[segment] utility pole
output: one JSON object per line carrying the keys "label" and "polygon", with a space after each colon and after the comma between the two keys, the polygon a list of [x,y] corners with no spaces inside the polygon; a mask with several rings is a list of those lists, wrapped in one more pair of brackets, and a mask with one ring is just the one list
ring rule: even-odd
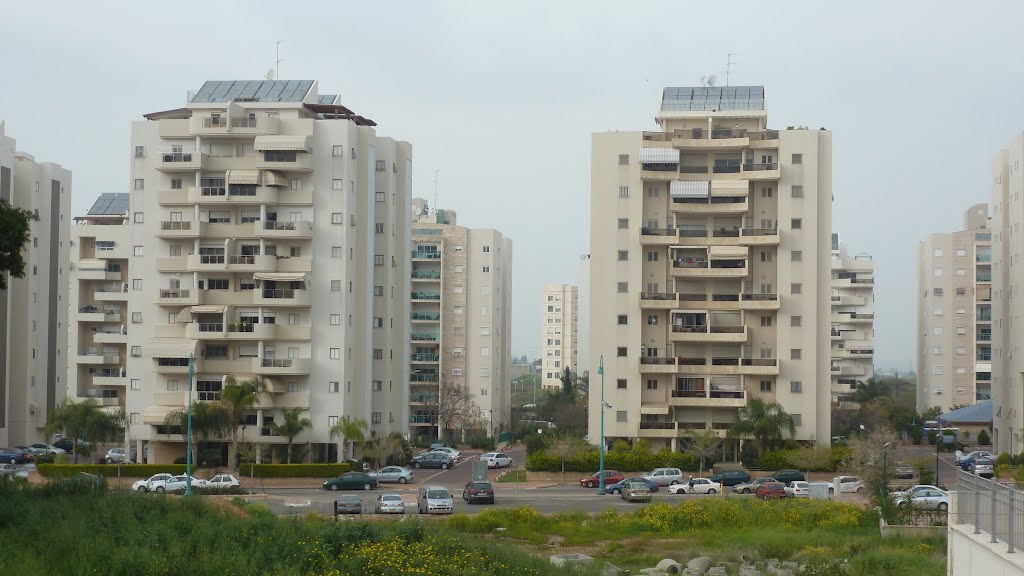
{"label": "utility pole", "polygon": [[731,66],[736,63],[732,58],[736,53],[728,53],[727,56],[726,80],[726,86],[730,86],[730,82]]}
{"label": "utility pole", "polygon": [[605,389],[604,384],[604,374],[603,355],[600,355],[598,372],[601,376],[601,403],[600,420],[599,473],[599,484],[598,495],[605,495],[604,457],[605,449],[604,420],[605,406],[606,406],[604,394]]}
{"label": "utility pole", "polygon": [[194,354],[190,353],[189,357],[188,376],[187,424],[186,455],[186,485],[185,496],[191,496],[192,492],[191,473],[193,456],[191,448],[192,446],[192,396],[194,363]]}
{"label": "utility pole", "polygon": [[279,45],[284,41],[277,41],[275,49],[275,59],[276,57],[275,66],[275,80],[280,80],[279,63],[284,60],[279,57]]}

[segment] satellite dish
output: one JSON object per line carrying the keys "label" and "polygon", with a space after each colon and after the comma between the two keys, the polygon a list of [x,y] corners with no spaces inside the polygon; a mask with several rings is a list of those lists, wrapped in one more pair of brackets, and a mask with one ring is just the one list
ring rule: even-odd
{"label": "satellite dish", "polygon": [[717,79],[718,79],[716,75],[713,74],[707,77],[707,86],[715,86]]}
{"label": "satellite dish", "polygon": [[273,80],[274,78],[274,70],[275,69],[271,68],[266,72],[265,77],[268,80]]}

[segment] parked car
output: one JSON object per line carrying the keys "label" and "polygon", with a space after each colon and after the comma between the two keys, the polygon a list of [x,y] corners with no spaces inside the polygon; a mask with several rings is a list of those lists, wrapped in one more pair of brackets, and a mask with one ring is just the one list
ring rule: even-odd
{"label": "parked car", "polygon": [[854,476],[840,476],[833,479],[832,484],[829,488],[829,494],[835,494],[835,483],[838,482],[840,487],[840,493],[862,493],[864,490],[864,483],[861,478]]}
{"label": "parked car", "polygon": [[32,444],[32,447],[44,450],[46,453],[54,455],[63,454],[67,452],[65,450],[54,445],[44,444]]}
{"label": "parked car", "polygon": [[22,452],[29,463],[34,463],[36,457],[36,453],[31,449],[27,447],[23,446],[16,446],[14,449]]}
{"label": "parked car", "polygon": [[797,470],[791,469],[785,469],[777,471],[773,476],[777,481],[786,484],[795,481],[805,481],[806,479],[803,473]]}
{"label": "parked car", "polygon": [[749,483],[752,478],[747,472],[740,470],[730,470],[715,474],[709,477],[710,481],[719,483],[723,486],[734,486],[743,483]]}
{"label": "parked car", "polygon": [[399,466],[387,466],[369,474],[374,477],[381,483],[396,483],[405,484],[413,481],[414,477],[412,470]]}
{"label": "parked car", "polygon": [[439,448],[430,449],[430,453],[443,453],[449,455],[454,461],[458,461],[461,456],[461,451],[454,448],[448,447],[439,447]]}
{"label": "parked car", "polygon": [[900,507],[910,506],[916,508],[944,511],[948,510],[950,499],[949,493],[943,490],[927,488],[918,491],[911,498],[903,497],[896,497],[895,504]]}
{"label": "parked car", "polygon": [[33,461],[36,457],[46,455],[47,451],[44,449],[37,448],[32,446],[16,446],[15,448],[19,449],[32,455]]}
{"label": "parked car", "polygon": [[788,497],[784,484],[780,482],[765,482],[760,485],[755,493],[756,497],[764,500],[775,499],[783,499]]}
{"label": "parked car", "polygon": [[778,482],[774,478],[766,477],[761,477],[748,482],[742,483],[733,486],[733,490],[735,493],[748,494],[754,493],[764,482]]}
{"label": "parked car", "polygon": [[240,487],[240,481],[232,475],[228,474],[224,474],[220,475],[217,475],[213,477],[205,483],[205,487],[210,488],[226,489],[236,487]]}
{"label": "parked car", "polygon": [[912,479],[915,473],[913,467],[901,462],[897,462],[895,466],[894,478],[899,479]]}
{"label": "parked car", "polygon": [[61,449],[70,454],[74,452],[74,444],[72,439],[66,438],[62,438],[55,441],[53,445],[56,447]]}
{"label": "parked car", "polygon": [[987,458],[976,458],[971,466],[971,473],[977,476],[987,478],[992,478],[994,475],[994,460]]}
{"label": "parked car", "polygon": [[347,472],[338,477],[325,481],[322,486],[326,490],[336,491],[340,489],[357,489],[370,490],[378,485],[378,480],[374,477],[364,472]]}
{"label": "parked car", "polygon": [[810,486],[808,482],[804,481],[792,481],[787,484],[784,489],[787,494],[791,497],[810,497]]}
{"label": "parked car", "polygon": [[621,491],[621,498],[629,502],[650,502],[652,497],[652,492],[646,482],[626,482]]}
{"label": "parked car", "polygon": [[123,448],[113,448],[108,450],[105,456],[99,461],[102,463],[104,462],[108,464],[128,464],[128,456],[126,452]]}
{"label": "parked car", "polygon": [[340,495],[335,502],[335,514],[361,514],[362,510],[362,502],[360,497],[355,495]]}
{"label": "parked car", "polygon": [[510,467],[512,463],[512,459],[503,453],[497,452],[483,454],[480,458],[481,461],[486,461],[488,465],[488,468],[493,468]]}
{"label": "parked car", "polygon": [[993,456],[991,452],[983,450],[977,450],[965,454],[959,451],[954,456],[956,464],[962,466],[965,460],[975,457],[979,456],[979,455],[991,458]]}
{"label": "parked car", "polygon": [[915,485],[905,490],[890,492],[890,496],[896,499],[901,498],[911,497],[924,490],[942,490],[935,485]]}
{"label": "parked car", "polygon": [[422,468],[434,468],[447,469],[454,465],[454,459],[448,454],[440,452],[428,452],[414,457],[411,462],[413,467],[417,469]]}
{"label": "parked car", "polygon": [[351,471],[358,471],[369,472],[369,464],[366,462],[354,459],[347,459],[342,462],[349,464]]}
{"label": "parked car", "polygon": [[463,499],[468,503],[481,502],[494,504],[494,493],[492,485],[488,482],[471,482],[465,485],[462,495]]}
{"label": "parked car", "polygon": [[969,471],[975,460],[979,458],[993,458],[993,456],[990,452],[984,451],[974,451],[961,458],[958,463],[962,470]]}
{"label": "parked car", "polygon": [[624,485],[630,482],[642,482],[648,485],[649,490],[652,492],[658,492],[660,489],[656,482],[646,477],[629,477],[631,478],[626,478],[616,483],[608,485],[605,488],[607,493],[614,494],[621,494]]}
{"label": "parked car", "polygon": [[443,448],[447,446],[445,442],[441,441],[437,442],[435,442],[430,444],[429,450],[434,450],[438,448]]}
{"label": "parked car", "polygon": [[132,488],[133,491],[146,492],[154,489],[158,484],[162,486],[164,482],[165,482],[173,477],[173,475],[168,473],[158,473],[145,480],[139,480],[133,483]]}
{"label": "parked car", "polygon": [[[621,482],[624,478],[622,474],[614,470],[604,470],[604,484],[606,487],[610,484]],[[579,479],[580,485],[587,488],[593,488],[599,486],[600,482],[600,472],[593,473],[593,475]]]}
{"label": "parked car", "polygon": [[15,476],[20,469],[17,465],[7,463],[0,465],[0,477],[5,477],[10,478]]}
{"label": "parked car", "polygon": [[[185,491],[187,486],[187,481],[189,477],[185,475],[177,475],[166,481],[156,489],[156,491],[177,492]],[[193,477],[191,479],[191,484],[192,488],[203,488],[206,484],[206,480]]]}
{"label": "parked car", "polygon": [[721,483],[713,481],[709,478],[693,478],[692,488],[689,479],[683,483],[670,486],[668,489],[671,494],[715,494],[722,491],[722,487]]}
{"label": "parked car", "polygon": [[431,486],[424,486],[419,489],[417,497],[417,506],[419,514],[425,514],[442,513],[451,514],[454,509],[454,501],[450,492],[445,487],[433,485]]}
{"label": "parked car", "polygon": [[0,448],[0,462],[4,462],[12,464],[23,464],[28,462],[29,460],[27,456],[23,451],[13,448]]}
{"label": "parked car", "polygon": [[375,513],[380,514],[404,514],[405,509],[405,505],[400,494],[390,493],[379,495],[375,502]]}
{"label": "parked car", "polygon": [[683,480],[683,474],[681,470],[677,468],[656,468],[643,477],[653,481],[659,486],[668,486],[681,483]]}

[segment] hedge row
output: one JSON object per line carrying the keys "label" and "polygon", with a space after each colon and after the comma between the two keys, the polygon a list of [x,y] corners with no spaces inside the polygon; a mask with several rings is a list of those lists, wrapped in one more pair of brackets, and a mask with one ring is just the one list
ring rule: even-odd
{"label": "hedge row", "polygon": [[[793,468],[800,468],[790,462],[789,457],[795,450],[780,450],[776,451],[769,451],[760,455],[757,460],[757,466],[763,470],[775,470]],[[843,460],[849,455],[849,449],[842,446],[834,446],[830,448],[831,456],[828,465],[812,468],[812,471],[822,471],[833,472],[838,470],[842,464]]]}
{"label": "hedge row", "polygon": [[147,478],[158,473],[185,474],[185,465],[169,464],[127,464],[123,465],[89,464],[37,464],[36,469],[43,477],[67,477],[79,473],[87,473],[107,477],[125,476],[130,477],[143,477]]}
{"label": "hedge row", "polygon": [[240,474],[245,477],[255,476],[264,478],[301,477],[316,477],[331,478],[336,477],[350,470],[351,466],[347,463],[317,464],[257,464],[245,463],[241,465]]}
{"label": "hedge row", "polygon": [[[605,468],[627,472],[647,471],[660,467],[672,467],[695,472],[699,467],[699,459],[689,454],[664,451],[656,453],[641,453],[618,451],[613,450],[605,453]],[[562,468],[561,458],[545,451],[537,451],[526,458],[526,470],[537,471],[560,472]],[[599,453],[595,450],[565,460],[565,471],[591,473],[599,468]]]}

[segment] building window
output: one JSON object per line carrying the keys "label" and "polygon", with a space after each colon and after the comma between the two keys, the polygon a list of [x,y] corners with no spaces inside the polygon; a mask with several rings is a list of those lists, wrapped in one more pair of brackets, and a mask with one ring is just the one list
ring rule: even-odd
{"label": "building window", "polygon": [[791,393],[802,393],[802,381],[790,381],[791,389]]}
{"label": "building window", "polygon": [[330,359],[335,360],[339,360],[340,358],[340,348],[331,348],[330,347],[329,352]]}
{"label": "building window", "polygon": [[956,256],[961,257],[967,256],[966,255],[966,250],[961,248],[956,250]]}
{"label": "building window", "polygon": [[619,188],[619,192],[618,194],[620,198],[625,198],[629,196],[629,187],[627,186],[620,186]]}
{"label": "building window", "polygon": [[137,190],[144,190],[144,179],[135,179],[134,182],[134,189]]}
{"label": "building window", "polygon": [[938,336],[943,334],[943,327],[939,326],[935,327],[933,327],[933,335],[934,335]]}
{"label": "building window", "polygon": [[625,347],[617,347],[617,356],[619,357],[623,357],[627,356],[627,348]]}
{"label": "building window", "polygon": [[489,273],[490,271],[490,266],[482,266],[482,273]]}
{"label": "building window", "polygon": [[344,152],[345,148],[343,145],[333,145],[332,148],[332,156],[339,157],[344,156]]}
{"label": "building window", "polygon": [[131,379],[130,384],[130,389],[133,390],[141,390],[141,380],[139,379]]}
{"label": "building window", "polygon": [[934,307],[932,312],[934,317],[935,316],[943,316],[943,308],[941,307]]}
{"label": "building window", "polygon": [[378,360],[384,359],[383,358],[383,349],[373,349],[373,359]]}
{"label": "building window", "polygon": [[802,316],[791,316],[791,327],[801,327],[802,325]]}
{"label": "building window", "polygon": [[142,212],[135,212],[133,218],[134,223],[143,223],[144,221],[144,213]]}
{"label": "building window", "polygon": [[648,379],[646,382],[646,389],[649,390],[657,390],[658,388],[658,381],[655,379]]}
{"label": "building window", "polygon": [[965,276],[966,272],[967,271],[963,268],[956,268],[955,271],[955,275],[958,276]]}
{"label": "building window", "polygon": [[936,287],[938,288],[933,288],[933,296],[943,296],[944,293],[943,288],[940,288]]}
{"label": "building window", "polygon": [[761,316],[760,319],[760,325],[763,327],[768,327],[772,326],[772,317],[770,316]]}
{"label": "building window", "polygon": [[454,248],[454,252],[456,253],[460,253],[464,252],[464,246],[462,245],[455,245]]}
{"label": "building window", "polygon": [[792,154],[792,159],[791,163],[795,165],[800,164],[802,164],[802,154]]}
{"label": "building window", "polygon": [[482,377],[489,377],[490,373],[488,368],[484,367],[479,369],[479,376]]}
{"label": "building window", "polygon": [[652,262],[657,262],[659,256],[657,251],[648,251],[647,254],[647,261]]}
{"label": "building window", "polygon": [[772,382],[767,380],[761,380],[760,383],[760,391],[764,393],[772,391]]}
{"label": "building window", "polygon": [[379,285],[375,285],[377,286],[374,286],[374,296],[381,297],[385,296],[384,295],[384,287]]}
{"label": "building window", "polygon": [[382,391],[382,380],[374,380],[373,383],[373,391]]}
{"label": "building window", "polygon": [[932,373],[935,375],[942,375],[943,373],[943,366],[941,365],[933,365],[932,368]]}
{"label": "building window", "polygon": [[481,309],[481,315],[483,316],[487,316],[489,313],[489,306],[482,306]]}
{"label": "building window", "polygon": [[937,278],[942,277],[943,275],[943,269],[941,268],[934,268],[933,271],[933,276]]}
{"label": "building window", "polygon": [[620,166],[629,165],[629,154],[619,154],[619,158],[618,163]]}
{"label": "building window", "polygon": [[374,256],[374,265],[377,266],[383,266],[384,264],[384,255],[378,254]]}
{"label": "building window", "polygon": [[383,192],[375,192],[375,201],[379,203],[383,203],[385,200],[385,193]]}
{"label": "building window", "polygon": [[[131,346],[131,348],[130,353],[132,357],[142,357],[141,346]],[[33,355],[34,353],[35,352],[33,348]]]}
{"label": "building window", "polygon": [[763,262],[771,262],[772,260],[772,252],[768,251],[760,251],[760,261]]}
{"label": "building window", "polygon": [[172,190],[178,190],[182,189],[183,185],[183,183],[182,179],[171,179],[170,185]]}
{"label": "building window", "polygon": [[956,350],[956,354],[959,355],[965,355],[966,353],[966,349],[963,347],[957,347]]}
{"label": "building window", "polygon": [[330,280],[330,290],[333,292],[340,292],[342,288],[342,280]]}
{"label": "building window", "polygon": [[942,347],[938,346],[934,346],[936,347],[933,347],[933,354],[936,355],[942,355]]}
{"label": "building window", "polygon": [[617,324],[620,325],[626,325],[627,323],[627,315],[618,315],[617,318]]}
{"label": "building window", "polygon": [[629,222],[628,218],[620,218],[617,220],[618,224],[618,229],[628,229],[629,227]]}
{"label": "building window", "polygon": [[965,316],[966,312],[965,308],[956,308],[955,311],[956,315],[961,316]]}
{"label": "building window", "polygon": [[382,328],[383,326],[383,318],[381,317],[374,317],[373,322],[373,327],[376,328]]}
{"label": "building window", "polygon": [[616,414],[616,421],[619,422],[626,422],[627,420],[627,412],[625,411],[617,411]]}
{"label": "building window", "polygon": [[617,389],[626,389],[627,387],[627,380],[625,379],[617,379]]}
{"label": "building window", "polygon": [[329,416],[328,419],[328,425],[331,429],[332,428],[338,425],[339,421],[339,417],[337,416]]}
{"label": "building window", "polygon": [[773,189],[770,187],[763,187],[761,190],[761,197],[764,198],[772,198],[773,196]]}
{"label": "building window", "polygon": [[488,245],[483,245],[482,248],[482,252],[485,253],[490,253],[490,246]]}
{"label": "building window", "polygon": [[179,380],[168,380],[166,383],[166,390],[170,392],[174,392],[179,390]]}
{"label": "building window", "polygon": [[339,382],[337,381],[331,381],[329,382],[328,391],[330,393],[338,393],[339,391]]}
{"label": "building window", "polygon": [[[956,334],[959,335],[966,335],[966,328],[962,326],[958,326],[957,328],[956,326]],[[941,334],[941,328],[938,330],[940,330],[939,334]]]}
{"label": "building window", "polygon": [[454,268],[454,272],[457,273],[463,273],[464,269],[464,266],[462,265],[455,265]]}
{"label": "building window", "polygon": [[629,253],[627,250],[620,250],[617,252],[618,256],[618,261],[628,261],[628,257]]}
{"label": "building window", "polygon": [[961,287],[956,289],[956,295],[961,296],[966,295],[966,288]]}
{"label": "building window", "polygon": [[344,183],[343,179],[332,179],[332,190],[339,191],[344,191]]}
{"label": "building window", "polygon": [[795,218],[791,220],[791,228],[794,229],[801,229],[802,227],[802,219],[796,218]]}
{"label": "building window", "polygon": [[371,423],[373,424],[377,424],[381,423],[381,413],[379,412],[372,412],[371,417]]}
{"label": "building window", "polygon": [[802,351],[803,350],[794,348],[795,349],[791,349],[791,360],[800,360],[802,355]]}
{"label": "building window", "polygon": [[136,146],[135,147],[135,157],[138,158],[143,158],[145,155],[145,146],[138,145]]}
{"label": "building window", "polygon": [[933,256],[936,257],[943,257],[944,253],[943,249],[939,248],[935,248],[933,252]]}
{"label": "building window", "polygon": [[617,285],[617,292],[620,293],[627,293],[628,291],[628,282],[618,282]]}
{"label": "building window", "polygon": [[132,315],[132,323],[142,323],[142,313],[140,312],[133,312]]}
{"label": "building window", "polygon": [[802,262],[802,251],[795,250],[791,252],[791,261],[794,262]]}
{"label": "building window", "polygon": [[289,180],[289,186],[290,190],[301,190],[302,186],[302,178],[293,178]]}
{"label": "building window", "polygon": [[804,195],[803,186],[797,185],[791,186],[791,193],[792,197],[797,198],[802,198]]}
{"label": "building window", "polygon": [[802,414],[791,414],[792,419],[795,426],[799,427],[802,426]]}
{"label": "building window", "polygon": [[802,294],[802,284],[800,283],[792,283],[791,286],[791,294]]}

